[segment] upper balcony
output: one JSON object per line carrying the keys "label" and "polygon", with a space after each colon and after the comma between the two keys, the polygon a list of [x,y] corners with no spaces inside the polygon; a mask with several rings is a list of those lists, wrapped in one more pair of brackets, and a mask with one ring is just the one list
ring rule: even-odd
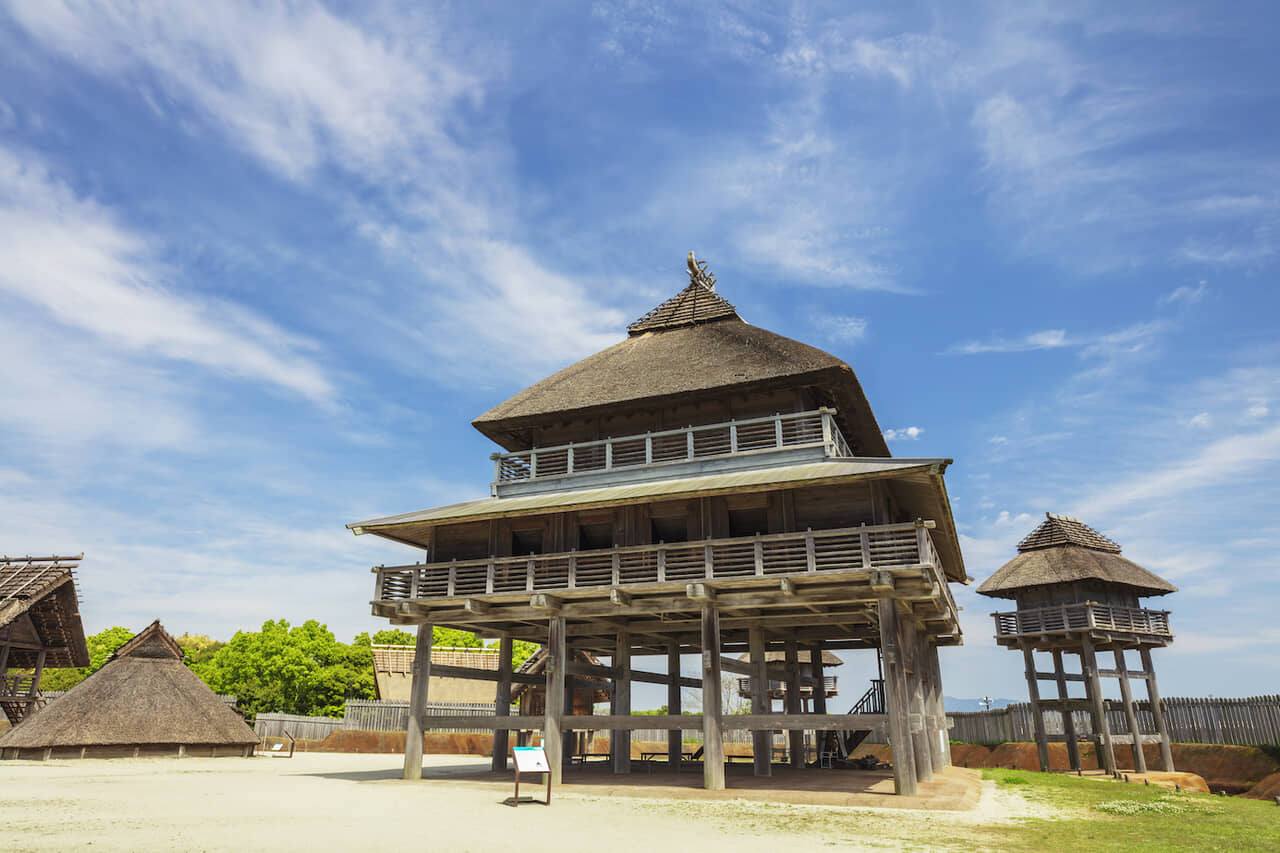
{"label": "upper balcony", "polygon": [[698,474],[787,465],[830,457],[850,458],[853,454],[834,420],[835,409],[823,408],[814,411],[740,420],[494,455],[495,471],[492,494],[501,497],[673,478]]}
{"label": "upper balcony", "polygon": [[1169,611],[1104,605],[1093,602],[1085,602],[991,614],[996,622],[996,640],[1001,645],[1014,646],[1024,641],[1056,636],[1060,637],[1081,633],[1119,634],[1133,637],[1140,641],[1152,641],[1161,645],[1174,638],[1169,626]]}

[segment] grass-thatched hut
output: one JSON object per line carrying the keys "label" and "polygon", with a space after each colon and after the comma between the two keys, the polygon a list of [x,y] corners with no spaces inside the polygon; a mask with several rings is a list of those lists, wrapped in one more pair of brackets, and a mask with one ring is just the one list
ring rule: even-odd
{"label": "grass-thatched hut", "polygon": [[166,756],[250,756],[257,738],[245,722],[184,664],[182,650],[157,620],[119,649],[104,667],[55,701],[0,737],[0,759]]}

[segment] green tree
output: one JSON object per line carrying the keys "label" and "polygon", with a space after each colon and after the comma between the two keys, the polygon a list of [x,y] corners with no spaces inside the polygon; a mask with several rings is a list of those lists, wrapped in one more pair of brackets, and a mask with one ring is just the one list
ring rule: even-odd
{"label": "green tree", "polygon": [[238,632],[196,671],[217,692],[236,694],[240,707],[249,712],[281,712],[304,715],[341,716],[346,699],[373,697],[372,657],[369,634],[360,634],[350,646],[340,643],[325,625],[313,620],[291,628],[287,620],[268,620],[258,632]]}
{"label": "green tree", "polygon": [[135,632],[119,626],[114,626],[85,639],[90,657],[89,667],[49,669],[44,672],[41,679],[41,690],[68,690],[102,667],[113,653],[131,639]]}

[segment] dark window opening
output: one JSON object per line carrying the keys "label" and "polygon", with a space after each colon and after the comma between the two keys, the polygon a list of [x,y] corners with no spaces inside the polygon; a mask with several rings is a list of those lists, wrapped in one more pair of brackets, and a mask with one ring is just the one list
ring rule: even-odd
{"label": "dark window opening", "polygon": [[529,530],[525,531],[512,531],[512,556],[525,556],[529,554],[539,554],[543,552],[543,530]]}
{"label": "dark window opening", "polygon": [[611,523],[606,522],[595,524],[584,524],[579,527],[578,549],[585,550],[607,549],[613,547],[613,531]]}
{"label": "dark window opening", "polygon": [[652,540],[655,544],[661,542],[670,543],[688,541],[688,521],[683,515],[676,517],[651,518]]}
{"label": "dark window opening", "polygon": [[751,536],[768,532],[768,513],[765,507],[760,508],[728,510],[729,537]]}

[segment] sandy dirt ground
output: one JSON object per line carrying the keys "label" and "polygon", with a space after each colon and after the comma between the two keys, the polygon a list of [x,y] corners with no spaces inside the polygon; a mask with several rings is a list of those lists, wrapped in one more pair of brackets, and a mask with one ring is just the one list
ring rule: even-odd
{"label": "sandy dirt ground", "polygon": [[[641,851],[692,849],[744,853],[815,849],[974,849],[965,828],[1051,815],[1013,795],[996,792],[987,782],[977,807],[964,811],[846,808],[739,801],[700,801],[601,796],[569,790],[554,791],[552,806],[503,804],[511,790],[475,779],[487,770],[488,759],[465,756],[426,756],[427,769],[438,778],[414,783],[400,781],[398,755],[301,754],[293,758],[0,762],[0,847],[12,851],[93,850],[298,850],[557,851],[580,850]],[[521,793],[542,796],[545,788],[524,783]]]}

